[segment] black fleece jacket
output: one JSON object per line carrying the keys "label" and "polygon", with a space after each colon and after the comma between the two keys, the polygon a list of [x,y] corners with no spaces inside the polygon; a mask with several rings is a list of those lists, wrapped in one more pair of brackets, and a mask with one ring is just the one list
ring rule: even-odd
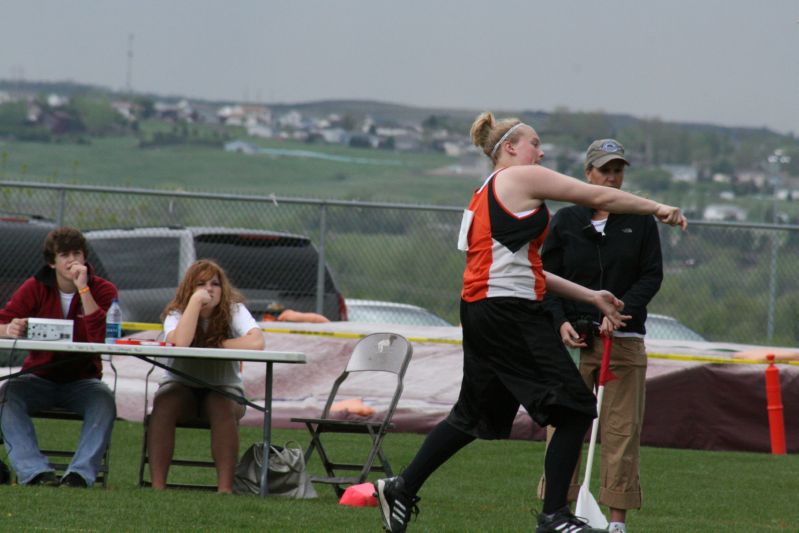
{"label": "black fleece jacket", "polygon": [[[608,290],[625,303],[623,314],[632,315],[632,319],[619,331],[645,334],[646,307],[659,289],[663,278],[662,259],[657,223],[652,216],[610,214],[605,227],[604,237],[596,232],[591,224],[592,209],[581,206],[570,206],[559,210],[553,217],[550,232],[542,248],[542,259],[545,270],[588,288]],[[552,314],[557,329],[566,321],[572,322],[581,317],[590,317],[600,322],[602,317],[598,309],[589,304],[564,299],[547,293],[543,304]]]}

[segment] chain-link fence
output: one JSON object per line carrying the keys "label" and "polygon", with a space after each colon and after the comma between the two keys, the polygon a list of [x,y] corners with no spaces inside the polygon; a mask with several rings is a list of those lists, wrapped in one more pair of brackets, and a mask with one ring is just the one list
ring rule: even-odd
{"label": "chain-link fence", "polygon": [[[339,319],[340,294],[350,301],[351,314],[380,320],[380,313],[392,313],[395,319],[420,324],[432,323],[418,309],[357,302],[363,299],[416,305],[454,324],[458,324],[458,301],[465,256],[455,248],[462,207],[426,206],[165,191],[31,183],[0,182],[0,213],[42,216],[56,225],[73,225],[93,236],[110,279],[138,300],[149,300],[154,309],[161,309],[172,296],[183,269],[196,257],[209,256],[220,260],[249,300],[317,312]],[[799,322],[795,319],[799,302],[799,226],[694,221],[687,232],[661,226],[665,274],[662,289],[650,306],[650,312],[672,315],[710,340],[758,344],[793,345],[799,343]],[[89,232],[111,228],[138,228],[117,233],[114,257],[96,240],[104,234]],[[198,227],[204,230],[180,231],[175,227]],[[158,230],[141,230],[146,227],[162,227]],[[134,240],[135,235],[151,239]]]}

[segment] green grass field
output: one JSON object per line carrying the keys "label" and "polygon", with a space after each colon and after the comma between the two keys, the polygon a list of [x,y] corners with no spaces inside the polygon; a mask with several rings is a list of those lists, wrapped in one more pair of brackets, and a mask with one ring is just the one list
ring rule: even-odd
{"label": "green grass field", "polygon": [[466,202],[478,179],[452,175],[430,175],[432,170],[455,164],[456,160],[439,153],[410,153],[310,144],[293,141],[248,139],[266,148],[314,152],[352,158],[391,161],[388,165],[356,163],[305,158],[229,153],[215,146],[179,145],[141,149],[135,136],[93,138],[91,144],[41,143],[0,141],[0,180],[58,182],[93,185],[254,194],[316,198],[461,205]]}
{"label": "green grass field", "polygon": [[[117,422],[113,436],[109,488],[78,489],[12,486],[0,486],[0,531],[136,532],[143,531],[261,531],[284,532],[327,531],[356,532],[381,530],[378,512],[373,508],[351,508],[338,505],[331,488],[318,485],[319,499],[302,501],[246,496],[225,496],[207,492],[173,490],[162,493],[136,487],[142,428],[138,423]],[[631,532],[676,533],[799,531],[799,506],[795,505],[799,488],[799,455],[776,457],[766,454],[693,451],[646,448],[642,450],[642,481],[645,493],[643,510],[631,513],[627,523]],[[420,513],[408,531],[458,532],[463,531],[532,531],[538,501],[533,500],[534,488],[542,469],[544,443],[516,441],[478,441],[459,453],[430,479],[421,492]],[[414,434],[390,434],[386,442],[386,452],[397,470],[408,463],[424,437]],[[40,443],[68,443],[77,437],[77,424],[58,421],[38,421]],[[179,433],[178,448],[198,457],[208,457],[208,433]],[[308,440],[305,431],[276,430],[273,440],[279,444],[292,439],[305,445]],[[259,428],[242,428],[241,450],[259,438]],[[351,435],[334,444],[342,453],[357,448]],[[207,470],[183,479],[196,481],[211,474]],[[319,473],[320,465],[313,461],[309,470]]]}

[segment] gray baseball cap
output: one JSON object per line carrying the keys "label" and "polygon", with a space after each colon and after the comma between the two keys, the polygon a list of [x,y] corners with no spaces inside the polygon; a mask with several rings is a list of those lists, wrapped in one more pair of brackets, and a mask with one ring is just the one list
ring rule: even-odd
{"label": "gray baseball cap", "polygon": [[587,169],[590,166],[598,168],[613,160],[618,159],[622,160],[626,165],[630,164],[624,156],[625,151],[623,145],[614,139],[600,139],[591,143],[587,150],[585,158],[585,165]]}

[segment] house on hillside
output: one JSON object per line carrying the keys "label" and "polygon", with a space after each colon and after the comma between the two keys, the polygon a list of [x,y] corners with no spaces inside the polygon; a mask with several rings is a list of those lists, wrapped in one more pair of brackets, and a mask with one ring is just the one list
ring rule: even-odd
{"label": "house on hillside", "polygon": [[26,111],[26,121],[31,124],[35,124],[39,122],[42,116],[42,109],[40,105],[34,100],[29,100]]}
{"label": "house on hillside", "polygon": [[440,143],[441,149],[445,155],[452,157],[458,157],[464,154],[469,147],[467,143],[455,141],[444,141]]}
{"label": "house on hillside", "polygon": [[351,147],[364,148],[369,148],[376,149],[380,144],[380,140],[377,135],[373,135],[366,133],[353,133],[350,137],[348,145]]}
{"label": "house on hillside", "polygon": [[216,114],[218,107],[218,105],[200,102],[195,102],[191,104],[197,123],[214,124],[217,122]]}
{"label": "house on hillside", "polygon": [[398,151],[419,151],[422,147],[422,137],[421,133],[413,131],[408,131],[408,133],[401,135],[393,136],[394,142],[394,149]]}
{"label": "house on hillside", "polygon": [[764,173],[760,171],[743,171],[736,174],[735,179],[737,183],[746,184],[752,184],[758,188],[761,189],[767,184],[767,179]]}
{"label": "house on hillside", "polygon": [[240,153],[249,155],[256,154],[260,151],[260,148],[255,144],[240,140],[234,140],[224,144],[224,150],[227,152]]}
{"label": "house on hillside", "polygon": [[297,129],[302,128],[304,123],[302,115],[299,111],[295,110],[291,110],[277,118],[277,121],[281,128],[292,128]]}
{"label": "house on hillside", "polygon": [[257,126],[269,126],[272,122],[272,116],[271,111],[268,107],[260,105],[233,105],[231,106],[222,106],[217,112],[217,119],[223,124],[233,126],[245,126],[249,128]]}
{"label": "house on hillside", "polygon": [[126,100],[116,100],[111,102],[111,107],[128,122],[134,122],[136,119],[136,113],[139,107],[138,105],[133,102]]}
{"label": "house on hillside", "polygon": [[82,123],[77,118],[62,110],[52,110],[42,115],[41,122],[51,133],[59,135],[74,132],[79,132],[84,130]]}
{"label": "house on hillside", "polygon": [[342,128],[332,127],[318,130],[314,133],[318,133],[325,142],[333,144],[348,144],[350,139],[350,133]]}
{"label": "house on hillside", "polygon": [[698,171],[693,165],[661,165],[660,167],[664,170],[670,173],[674,182],[696,183],[698,179]]}
{"label": "house on hillside", "polygon": [[788,187],[784,188],[778,188],[775,193],[777,198],[780,200],[786,200],[795,201],[799,199],[799,189]]}
{"label": "house on hillside", "polygon": [[703,214],[703,219],[710,221],[733,221],[742,222],[747,219],[747,210],[732,204],[712,204],[705,207]]}
{"label": "house on hillside", "polygon": [[558,145],[551,143],[543,143],[540,149],[544,152],[545,156],[541,163],[542,165],[559,172],[570,174],[574,166],[578,165],[582,168],[584,160],[584,152],[569,147],[564,145]]}
{"label": "house on hillside", "polygon": [[247,133],[249,136],[265,138],[271,138],[275,136],[275,130],[270,126],[259,124],[255,124],[253,125],[248,125],[246,128]]}
{"label": "house on hillside", "polygon": [[154,103],[153,110],[156,118],[174,122],[178,121],[195,122],[198,120],[198,116],[190,103],[185,98],[176,103],[160,101]]}
{"label": "house on hillside", "polygon": [[48,106],[52,108],[63,107],[69,103],[69,98],[55,93],[50,93],[46,98],[46,102]]}
{"label": "house on hillside", "polygon": [[364,118],[360,128],[363,133],[370,133],[376,126],[376,122],[371,115],[366,115]]}

